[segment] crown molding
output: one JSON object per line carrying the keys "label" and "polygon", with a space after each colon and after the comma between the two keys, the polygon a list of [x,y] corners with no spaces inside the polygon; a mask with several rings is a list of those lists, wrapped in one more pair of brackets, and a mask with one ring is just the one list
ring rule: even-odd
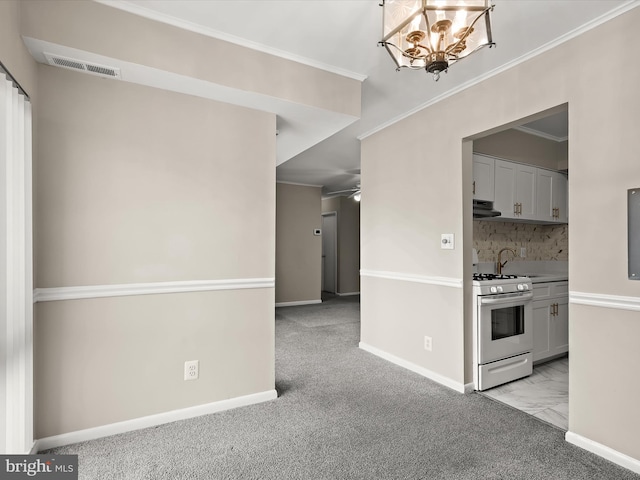
{"label": "crown molding", "polygon": [[519,126],[512,128],[527,134],[533,135],[560,143],[568,140],[568,136],[562,137],[558,137],[554,135],[531,128],[524,126]]}
{"label": "crown molding", "polygon": [[311,187],[320,188],[324,187],[322,185],[312,184],[308,184],[295,182],[283,181],[277,180],[279,181],[276,181],[277,184],[281,184],[298,186]]}

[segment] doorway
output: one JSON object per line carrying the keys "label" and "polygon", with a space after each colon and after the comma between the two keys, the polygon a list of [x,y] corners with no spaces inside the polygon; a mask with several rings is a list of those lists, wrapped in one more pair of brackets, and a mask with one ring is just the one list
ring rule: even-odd
{"label": "doorway", "polygon": [[337,288],[337,212],[328,212],[322,214],[322,256],[321,291],[336,294]]}
{"label": "doorway", "polygon": [[[465,226],[474,251],[470,254],[472,269],[481,273],[494,273],[497,265],[498,252],[506,248],[513,250],[502,273],[531,276],[533,286],[533,372],[531,376],[484,391],[482,394],[530,414],[564,430],[568,430],[568,390],[569,368],[568,343],[568,273],[569,255],[568,228],[569,154],[568,105],[564,104],[470,138],[472,146],[466,145],[470,157],[466,161],[472,162],[473,199],[491,201],[495,210],[502,213],[498,217],[474,219],[473,224]],[[487,191],[487,184],[486,179],[493,180]],[[495,170],[488,173],[492,161]],[[527,211],[525,204],[533,210]],[[544,295],[548,287],[549,295]]]}

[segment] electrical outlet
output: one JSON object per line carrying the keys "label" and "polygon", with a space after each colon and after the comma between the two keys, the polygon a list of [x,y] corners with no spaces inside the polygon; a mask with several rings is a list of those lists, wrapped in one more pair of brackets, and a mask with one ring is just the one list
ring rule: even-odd
{"label": "electrical outlet", "polygon": [[526,247],[521,247],[520,250],[520,257],[522,258],[526,258]]}
{"label": "electrical outlet", "polygon": [[424,336],[424,349],[428,351],[432,351],[432,337],[428,336]]}
{"label": "electrical outlet", "polygon": [[186,361],[184,365],[184,380],[195,380],[199,378],[199,360],[194,360],[192,361]]}

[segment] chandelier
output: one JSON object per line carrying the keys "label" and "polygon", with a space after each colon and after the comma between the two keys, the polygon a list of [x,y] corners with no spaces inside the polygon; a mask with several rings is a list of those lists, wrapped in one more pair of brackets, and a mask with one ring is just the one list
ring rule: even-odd
{"label": "chandelier", "polygon": [[383,37],[379,44],[385,46],[398,68],[423,69],[432,74],[435,81],[439,79],[441,72],[446,72],[449,66],[485,46],[494,46],[491,33],[490,12],[494,9],[489,0],[383,0]]}

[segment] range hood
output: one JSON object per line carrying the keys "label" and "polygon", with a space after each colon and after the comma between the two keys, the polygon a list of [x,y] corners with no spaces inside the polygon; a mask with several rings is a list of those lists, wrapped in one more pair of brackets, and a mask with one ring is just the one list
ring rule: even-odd
{"label": "range hood", "polygon": [[492,201],[477,200],[473,199],[473,218],[487,218],[501,216],[501,212],[494,209]]}

